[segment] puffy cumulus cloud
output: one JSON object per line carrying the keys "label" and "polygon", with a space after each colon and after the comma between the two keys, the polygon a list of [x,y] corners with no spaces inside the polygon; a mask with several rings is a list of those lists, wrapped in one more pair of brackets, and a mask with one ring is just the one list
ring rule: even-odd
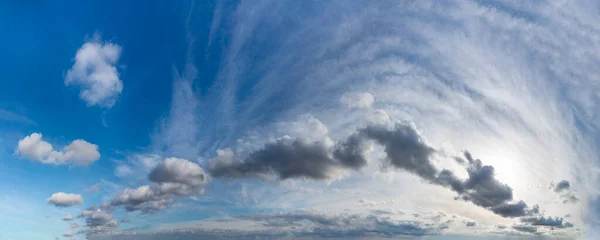
{"label": "puffy cumulus cloud", "polygon": [[111,204],[115,206],[124,206],[127,211],[139,211],[143,213],[153,213],[157,211],[165,209],[168,206],[173,204],[173,202],[170,198],[169,191],[164,191],[163,185],[153,185],[151,186],[146,185],[133,189],[126,189],[120,192],[111,200]]}
{"label": "puffy cumulus cloud", "polygon": [[108,108],[112,108],[123,89],[123,83],[119,77],[119,73],[116,66],[121,54],[121,47],[113,43],[101,41],[100,36],[96,34],[93,38],[86,42],[78,49],[75,57],[73,66],[68,70],[64,80],[67,86],[73,85],[80,88],[80,98],[84,100],[89,106],[98,106]]}
{"label": "puffy cumulus cloud", "polygon": [[74,217],[70,215],[67,215],[61,219],[65,221],[70,221],[74,220]]}
{"label": "puffy cumulus cloud", "polygon": [[67,207],[75,205],[79,205],[83,203],[83,199],[81,195],[61,192],[57,192],[57,193],[52,194],[50,198],[46,199],[48,203],[58,207]]}
{"label": "puffy cumulus cloud", "polygon": [[173,158],[167,158],[152,169],[147,178],[153,183],[150,185],[144,185],[134,189],[126,188],[113,197],[110,204],[114,206],[124,206],[127,211],[139,211],[143,213],[152,213],[164,209],[175,202],[171,200],[171,196],[182,196],[186,197],[202,195],[204,191],[205,185],[209,182],[209,178],[200,166],[185,159]]}
{"label": "puffy cumulus cloud", "polygon": [[340,99],[340,101],[348,107],[351,108],[369,108],[373,105],[374,101],[374,98],[372,94],[367,92],[351,92],[349,93],[345,93]]}
{"label": "puffy cumulus cloud", "polygon": [[207,183],[208,178],[202,168],[196,164],[184,159],[174,158],[167,158],[162,162],[155,167],[149,174],[149,178],[152,182],[161,183],[176,183],[183,184],[191,186],[202,186]]}
{"label": "puffy cumulus cloud", "polygon": [[25,137],[19,141],[15,154],[22,157],[30,160],[39,161],[46,164],[55,164],[59,165],[63,164],[70,165],[86,166],[98,160],[101,156],[98,150],[98,146],[81,139],[74,140],[60,151],[55,151],[52,145],[42,139],[42,133],[33,133],[30,135]]}

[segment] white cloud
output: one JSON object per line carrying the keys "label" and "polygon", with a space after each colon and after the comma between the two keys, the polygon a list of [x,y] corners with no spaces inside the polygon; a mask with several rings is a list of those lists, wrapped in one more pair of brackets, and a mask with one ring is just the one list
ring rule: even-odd
{"label": "white cloud", "polygon": [[60,151],[53,150],[53,146],[49,143],[43,140],[41,133],[32,133],[31,135],[27,136],[19,141],[15,154],[24,158],[48,164],[55,164],[59,165],[63,164],[70,165],[86,166],[94,162],[99,159],[101,155],[98,151],[98,146],[81,139],[75,140],[65,147]]}
{"label": "white cloud", "polygon": [[70,221],[74,220],[74,217],[70,215],[67,215],[61,219],[65,221]]}
{"label": "white cloud", "polygon": [[94,37],[82,45],[78,50],[74,60],[74,64],[68,71],[65,78],[65,84],[78,86],[80,89],[80,98],[84,100],[90,106],[96,105],[107,108],[112,108],[123,89],[123,83],[119,77],[119,73],[116,66],[121,54],[121,47],[113,43],[101,41],[99,35],[95,35]]}
{"label": "white cloud", "polygon": [[68,231],[64,233],[61,235],[64,237],[70,237],[74,236],[74,233],[70,231]]}
{"label": "white cloud", "polygon": [[348,107],[351,108],[370,108],[374,102],[374,98],[372,94],[368,92],[352,92],[344,94],[341,98],[340,101]]}
{"label": "white cloud", "polygon": [[79,205],[83,203],[83,199],[81,195],[77,194],[67,193],[62,192],[58,192],[53,194],[50,198],[46,199],[48,203],[58,207],[67,207],[75,205]]}

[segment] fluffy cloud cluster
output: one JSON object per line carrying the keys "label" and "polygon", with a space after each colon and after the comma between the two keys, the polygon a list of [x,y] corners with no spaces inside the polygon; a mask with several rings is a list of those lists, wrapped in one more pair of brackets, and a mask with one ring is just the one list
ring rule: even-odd
{"label": "fluffy cloud cluster", "polygon": [[98,146],[81,139],[74,140],[60,151],[54,150],[52,145],[42,139],[42,133],[32,133],[31,135],[27,136],[19,141],[15,154],[24,158],[48,164],[54,164],[61,165],[59,164],[86,166],[99,159],[101,155],[98,151]]}
{"label": "fluffy cloud cluster", "polygon": [[[114,230],[118,227],[118,221],[113,218],[113,210],[110,204],[104,203],[99,206],[93,206],[88,208],[81,213],[77,218],[84,218],[85,222],[84,228],[76,233],[85,233],[87,237],[94,235],[110,232]],[[75,228],[72,225],[71,228]]]}
{"label": "fluffy cloud cluster", "polygon": [[153,169],[150,173],[148,177],[152,184],[150,185],[144,185],[134,189],[127,188],[116,195],[111,201],[111,205],[116,206],[124,206],[127,211],[140,211],[143,213],[151,213],[161,210],[174,203],[170,196],[193,196],[202,195],[205,187],[209,179],[203,170],[196,164],[184,159],[174,158],[167,158]]}
{"label": "fluffy cloud cluster", "polygon": [[65,84],[78,86],[80,89],[80,98],[84,100],[89,106],[97,105],[103,107],[109,108],[114,105],[123,88],[123,84],[120,78],[116,66],[121,54],[121,47],[117,44],[106,42],[102,42],[99,36],[95,36],[93,39],[83,44],[76,54],[73,66],[67,72],[65,79]]}
{"label": "fluffy cloud cluster", "polygon": [[81,195],[61,192],[57,192],[57,193],[52,194],[50,198],[46,199],[48,203],[58,207],[67,207],[75,205],[79,205],[83,203],[83,199]]}

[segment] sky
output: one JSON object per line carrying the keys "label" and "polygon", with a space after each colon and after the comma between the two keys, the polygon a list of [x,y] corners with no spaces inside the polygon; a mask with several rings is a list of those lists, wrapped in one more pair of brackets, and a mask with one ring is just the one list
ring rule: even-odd
{"label": "sky", "polygon": [[504,1],[500,0],[430,1],[294,1],[290,0],[222,1],[70,1],[0,1],[0,28],[6,32],[0,40],[0,143],[0,240],[83,239],[95,240],[234,239],[596,239],[600,234],[599,170],[600,118],[600,26],[600,5],[595,1]]}

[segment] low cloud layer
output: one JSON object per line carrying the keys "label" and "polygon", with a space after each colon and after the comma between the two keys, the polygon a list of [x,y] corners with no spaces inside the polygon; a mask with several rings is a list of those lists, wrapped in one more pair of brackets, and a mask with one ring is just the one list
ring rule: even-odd
{"label": "low cloud layer", "polygon": [[80,98],[86,102],[89,106],[98,106],[106,108],[112,108],[123,89],[123,83],[119,77],[119,73],[116,66],[121,54],[122,49],[119,45],[108,42],[103,42],[98,35],[96,35],[85,43],[78,49],[75,57],[73,66],[67,72],[65,79],[65,85],[69,86],[72,85],[80,88]]}
{"label": "low cloud layer", "polygon": [[61,151],[56,151],[50,143],[43,140],[41,133],[32,133],[32,134],[20,140],[19,140],[15,155],[31,160],[41,162],[46,164],[69,165],[86,166],[98,160],[101,156],[98,150],[98,146],[90,143],[82,139],[78,139],[73,141],[68,145],[64,147]]}
{"label": "low cloud layer", "polygon": [[61,192],[58,192],[53,194],[50,198],[46,199],[48,203],[58,207],[67,207],[77,205],[79,205],[83,203],[83,199],[81,195]]}

